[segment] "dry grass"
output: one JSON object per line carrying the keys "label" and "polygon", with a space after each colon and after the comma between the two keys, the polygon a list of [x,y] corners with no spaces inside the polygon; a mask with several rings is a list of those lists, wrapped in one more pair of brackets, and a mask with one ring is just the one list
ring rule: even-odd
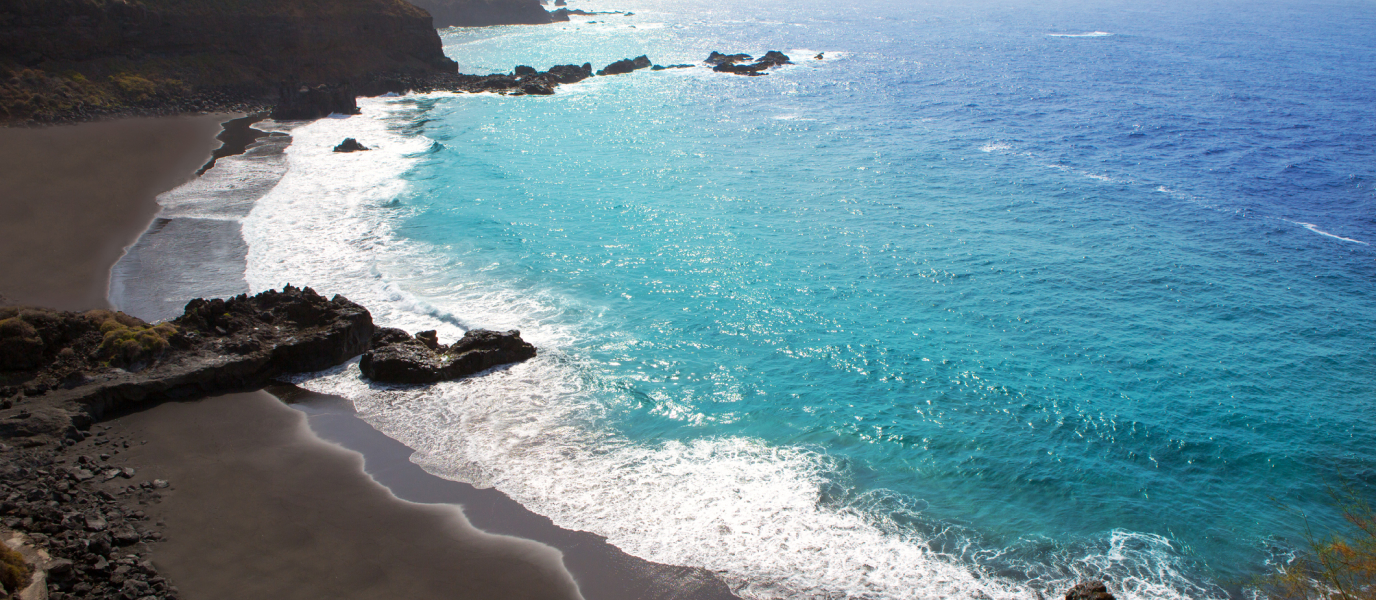
{"label": "dry grass", "polygon": [[1352,491],[1330,491],[1335,501],[1341,509],[1346,522],[1345,530],[1332,533],[1325,537],[1316,536],[1307,526],[1306,531],[1309,551],[1297,558],[1278,573],[1260,581],[1259,588],[1268,598],[1290,600],[1376,600],[1376,514],[1370,504]]}
{"label": "dry grass", "polygon": [[32,569],[24,560],[23,555],[0,542],[0,582],[6,590],[12,593],[18,591],[28,584]]}

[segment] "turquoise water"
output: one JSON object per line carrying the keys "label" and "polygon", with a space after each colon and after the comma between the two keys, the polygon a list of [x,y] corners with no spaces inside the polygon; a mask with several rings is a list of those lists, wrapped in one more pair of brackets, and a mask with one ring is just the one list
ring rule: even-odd
{"label": "turquoise water", "polygon": [[[246,223],[253,287],[303,282],[365,302],[382,322],[454,335],[470,327],[519,328],[542,349],[539,360],[471,382],[424,389],[370,387],[348,368],[305,383],[349,396],[369,422],[418,449],[417,461],[436,474],[499,488],[563,525],[599,532],[635,555],[717,569],[744,595],[758,597],[1022,597],[1100,575],[1130,598],[1243,595],[1240,581],[1287,557],[1301,537],[1300,511],[1321,527],[1335,523],[1325,489],[1348,483],[1370,498],[1376,481],[1372,382],[1376,382],[1376,190],[1376,8],[1369,3],[822,4],[763,2],[744,7],[632,0],[574,4],[575,8],[634,11],[554,26],[443,30],[447,53],[468,73],[649,55],[657,64],[698,62],[709,52],[784,50],[798,64],[752,79],[697,68],[592,79],[543,98],[435,95],[366,101],[362,118],[326,120],[294,131],[293,171]],[[360,130],[383,148],[328,176],[321,147]],[[339,242],[269,264],[268,254],[293,255],[286,239],[305,234]]]}

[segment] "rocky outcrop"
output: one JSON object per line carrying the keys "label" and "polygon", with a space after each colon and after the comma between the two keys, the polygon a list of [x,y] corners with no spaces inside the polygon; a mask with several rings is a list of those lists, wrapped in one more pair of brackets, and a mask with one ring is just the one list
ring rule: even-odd
{"label": "rocky outcrop", "polygon": [[558,85],[578,82],[593,75],[592,64],[578,65],[569,64],[552,66],[545,72],[536,71],[533,67],[521,66],[509,74],[472,75],[460,74],[420,77],[387,77],[365,82],[366,94],[374,95],[392,91],[412,91],[421,92],[446,91],[476,93],[487,92],[516,96],[525,95],[543,95],[552,94]]}
{"label": "rocky outcrop", "polygon": [[347,138],[342,142],[333,148],[333,152],[342,153],[371,150],[353,138]]}
{"label": "rocky outcrop", "polygon": [[597,71],[597,75],[601,76],[608,75],[615,75],[629,73],[641,69],[649,68],[652,64],[650,60],[647,56],[643,55],[632,59],[624,59],[611,63],[601,70]]}
{"label": "rocky outcrop", "polygon": [[1065,595],[1065,600],[1115,600],[1115,596],[1108,591],[1106,584],[1102,581],[1084,581],[1071,588]]}
{"label": "rocky outcrop", "polygon": [[713,66],[713,71],[752,76],[764,75],[766,70],[786,64],[792,64],[788,56],[778,51],[769,51],[756,62],[749,64],[742,64],[754,59],[749,54],[737,54],[727,55],[714,50],[704,62]]}
{"label": "rocky outcrop", "polygon": [[227,103],[272,103],[283,81],[314,86],[361,80],[388,73],[419,75],[456,72],[456,64],[445,57],[428,13],[402,0],[237,0],[231,4],[218,0],[17,0],[0,3],[0,121],[46,121],[143,111],[215,110]]}
{"label": "rocky outcrop", "polygon": [[543,8],[538,0],[408,0],[413,4],[427,11],[434,18],[434,26],[440,28],[454,26],[468,27],[477,26],[529,24],[546,24],[552,22],[551,15]]}
{"label": "rocky outcrop", "polygon": [[347,83],[330,85],[324,84],[314,86],[283,86],[279,92],[279,100],[271,115],[274,120],[313,120],[337,113],[349,115],[360,114],[353,88]]}
{"label": "rocky outcrop", "polygon": [[449,380],[471,375],[496,366],[527,360],[536,356],[536,348],[521,339],[518,331],[499,332],[484,330],[471,330],[451,346],[440,345],[435,331],[420,332],[414,338],[400,329],[383,328],[374,335],[371,349],[363,355],[359,365],[364,375],[375,381],[386,383],[421,384]]}
{"label": "rocky outcrop", "polygon": [[368,310],[338,295],[329,300],[308,288],[285,287],[282,291],[267,291],[254,296],[191,301],[182,316],[170,322],[152,325],[125,314],[102,310],[79,313],[15,307],[0,308],[0,422],[0,438],[25,438],[37,443],[56,437],[70,437],[109,414],[129,410],[146,403],[193,398],[219,393],[256,389],[284,374],[314,371],[337,365],[365,351],[375,330]]}

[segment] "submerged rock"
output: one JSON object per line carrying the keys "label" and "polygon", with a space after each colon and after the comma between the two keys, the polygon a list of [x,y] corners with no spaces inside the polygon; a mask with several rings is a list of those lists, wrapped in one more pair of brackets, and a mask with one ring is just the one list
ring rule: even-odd
{"label": "submerged rock", "polygon": [[366,151],[371,149],[363,145],[353,138],[347,138],[342,142],[334,147],[333,151],[339,153],[343,153],[359,151]]}
{"label": "submerged rock", "polygon": [[359,364],[361,370],[366,377],[378,382],[416,384],[437,382],[465,377],[499,365],[523,361],[536,356],[536,348],[521,339],[519,331],[500,332],[485,330],[471,330],[450,346],[439,345],[434,331],[420,332],[414,338],[399,329],[384,328],[379,330],[372,339],[372,349],[364,354]]}
{"label": "submerged rock", "polygon": [[1068,591],[1065,596],[1065,600],[1115,600],[1115,596],[1108,591],[1106,584],[1102,581],[1090,581],[1080,582]]}

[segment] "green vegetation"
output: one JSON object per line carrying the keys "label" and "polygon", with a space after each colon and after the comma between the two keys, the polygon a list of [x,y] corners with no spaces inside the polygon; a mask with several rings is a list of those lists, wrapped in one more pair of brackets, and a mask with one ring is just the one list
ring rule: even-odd
{"label": "green vegetation", "polygon": [[12,593],[21,589],[28,584],[31,569],[20,553],[0,542],[0,581],[6,590]]}
{"label": "green vegetation", "polygon": [[1297,558],[1280,572],[1259,582],[1260,591],[1268,598],[1291,600],[1376,600],[1376,514],[1370,504],[1352,491],[1331,492],[1342,512],[1347,525],[1344,531],[1335,532],[1321,539],[1307,529],[1309,552]]}
{"label": "green vegetation", "polygon": [[14,316],[0,320],[0,338],[17,338],[23,340],[37,340],[38,336],[37,331],[32,325],[28,323],[18,316]]}
{"label": "green vegetation", "polygon": [[127,314],[105,310],[92,310],[83,315],[88,319],[97,324],[102,335],[102,340],[97,353],[98,357],[116,364],[129,364],[146,360],[154,360],[170,347],[169,338],[178,332],[177,327],[169,323],[150,325]]}

